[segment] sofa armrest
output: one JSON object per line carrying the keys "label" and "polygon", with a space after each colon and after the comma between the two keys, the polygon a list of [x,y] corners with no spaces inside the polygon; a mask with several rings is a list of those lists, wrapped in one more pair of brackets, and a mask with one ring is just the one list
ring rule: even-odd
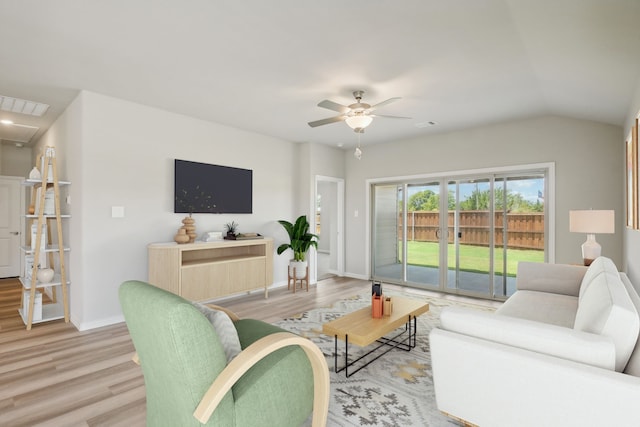
{"label": "sofa armrest", "polygon": [[615,345],[610,337],[579,331],[555,325],[491,313],[456,307],[446,307],[441,314],[441,323],[443,329],[511,346],[611,370],[615,369]]}
{"label": "sofa armrest", "polygon": [[553,293],[574,296],[578,296],[582,280],[587,270],[587,267],[562,264],[536,263],[528,262],[519,262],[518,267],[516,284],[517,290],[528,290]]}
{"label": "sofa armrest", "polygon": [[[488,341],[435,328],[430,335],[430,344],[437,409],[480,426],[510,427],[549,426],[577,427],[605,425],[626,426],[640,426],[640,412],[636,409],[640,396],[640,378]],[[507,404],[500,404],[500,398],[506,399]]]}

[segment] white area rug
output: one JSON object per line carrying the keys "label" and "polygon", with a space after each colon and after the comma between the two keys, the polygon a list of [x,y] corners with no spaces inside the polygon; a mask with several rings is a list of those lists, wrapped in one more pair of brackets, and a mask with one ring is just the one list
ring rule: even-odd
{"label": "white area rug", "polygon": [[[399,295],[424,300],[430,304],[430,311],[417,318],[417,346],[409,352],[394,349],[347,379],[343,371],[337,374],[334,371],[334,338],[322,334],[322,324],[363,307],[370,305],[370,295],[360,295],[337,303],[332,307],[316,309],[288,318],[276,323],[280,327],[308,338],[317,344],[327,358],[331,379],[331,397],[329,409],[328,426],[332,427],[337,426],[460,426],[457,422],[441,414],[436,407],[431,368],[428,335],[431,329],[439,324],[440,313],[443,307],[454,305],[466,306],[481,310],[493,310],[486,307],[454,302],[442,299],[425,297],[390,291],[387,296]],[[367,351],[373,347],[360,349],[356,346],[350,346],[349,352],[356,356]],[[343,354],[345,343],[339,339],[338,346],[339,354]],[[340,357],[338,368],[343,366],[345,358]]]}

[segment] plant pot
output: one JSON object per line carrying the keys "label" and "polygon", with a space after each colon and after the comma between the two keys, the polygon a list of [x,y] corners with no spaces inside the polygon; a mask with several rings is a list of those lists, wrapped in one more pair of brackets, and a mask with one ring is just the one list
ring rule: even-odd
{"label": "plant pot", "polygon": [[307,269],[308,261],[300,261],[290,260],[289,267],[289,274],[292,278],[294,274],[294,268],[295,270],[295,279],[302,279],[306,277],[307,273]]}

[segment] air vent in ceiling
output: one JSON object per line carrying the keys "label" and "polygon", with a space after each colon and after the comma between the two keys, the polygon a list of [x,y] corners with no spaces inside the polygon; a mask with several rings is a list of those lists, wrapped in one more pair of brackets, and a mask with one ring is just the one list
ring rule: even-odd
{"label": "air vent in ceiling", "polygon": [[33,101],[31,101],[0,95],[0,110],[11,112],[30,115],[39,117],[43,115],[47,112],[49,105]]}

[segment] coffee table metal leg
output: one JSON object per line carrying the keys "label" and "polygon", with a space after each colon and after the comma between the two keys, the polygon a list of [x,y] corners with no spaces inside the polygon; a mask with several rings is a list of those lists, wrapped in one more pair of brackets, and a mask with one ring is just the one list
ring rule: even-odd
{"label": "coffee table metal leg", "polygon": [[349,377],[348,369],[349,365],[348,358],[348,336],[349,335],[345,334],[345,366],[344,368],[346,377]]}
{"label": "coffee table metal leg", "polygon": [[336,334],[334,337],[334,372],[338,373],[338,337]]}

